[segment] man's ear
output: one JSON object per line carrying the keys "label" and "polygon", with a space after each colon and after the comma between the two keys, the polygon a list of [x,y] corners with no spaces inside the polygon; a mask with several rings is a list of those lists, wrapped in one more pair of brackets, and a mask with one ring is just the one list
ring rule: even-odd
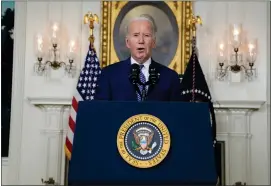
{"label": "man's ear", "polygon": [[125,40],[126,42],[126,47],[129,48],[130,48],[130,45],[128,37],[127,36]]}
{"label": "man's ear", "polygon": [[152,44],[152,48],[156,48],[156,39],[153,39]]}

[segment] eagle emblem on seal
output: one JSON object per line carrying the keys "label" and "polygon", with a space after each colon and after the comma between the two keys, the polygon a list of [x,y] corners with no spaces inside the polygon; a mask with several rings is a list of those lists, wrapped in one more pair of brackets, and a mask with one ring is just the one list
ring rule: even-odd
{"label": "eagle emblem on seal", "polygon": [[[141,127],[137,129],[133,132],[134,139],[132,142],[132,146],[134,150],[140,152],[141,155],[151,154],[153,149],[155,148],[157,144],[156,142],[152,142],[154,134],[154,133],[150,128],[146,127]],[[151,144],[152,143],[152,146]]]}

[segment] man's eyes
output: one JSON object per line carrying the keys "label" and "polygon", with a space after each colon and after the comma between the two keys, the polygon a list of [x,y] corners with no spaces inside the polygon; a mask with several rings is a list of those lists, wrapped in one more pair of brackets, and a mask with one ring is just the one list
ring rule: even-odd
{"label": "man's eyes", "polygon": [[[150,37],[152,35],[148,34],[144,34],[145,37]],[[133,34],[133,36],[137,37],[138,36],[141,34]]]}

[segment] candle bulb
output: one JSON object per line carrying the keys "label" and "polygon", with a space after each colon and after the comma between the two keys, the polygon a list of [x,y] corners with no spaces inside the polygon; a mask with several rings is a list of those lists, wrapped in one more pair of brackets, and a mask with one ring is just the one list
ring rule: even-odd
{"label": "candle bulb", "polygon": [[220,56],[224,56],[224,44],[220,44],[219,47],[219,54]]}
{"label": "candle bulb", "polygon": [[37,40],[38,45],[37,48],[38,46],[38,51],[41,52],[42,52],[43,48],[43,39],[41,35],[38,35],[38,39]]}
{"label": "candle bulb", "polygon": [[69,48],[69,52],[72,53],[74,52],[75,47],[75,43],[72,39],[72,41],[70,41]]}
{"label": "candle bulb", "polygon": [[233,24],[232,31],[231,46],[232,44],[233,48],[239,48],[239,47],[241,43],[240,39],[241,35],[240,36],[241,32],[241,26],[238,24]]}
{"label": "candle bulb", "polygon": [[248,54],[251,59],[255,58],[255,46],[253,44],[249,44],[248,47],[248,51],[249,49]]}
{"label": "candle bulb", "polygon": [[57,24],[58,23],[54,23],[53,28],[52,26],[53,32],[53,36],[51,37],[56,37],[56,33],[58,29]]}
{"label": "candle bulb", "polygon": [[220,65],[224,64],[225,58],[224,52],[226,51],[224,51],[225,49],[224,43],[220,43],[222,44],[219,44],[219,52],[218,61],[220,64]]}
{"label": "candle bulb", "polygon": [[52,41],[52,44],[57,44],[57,38],[58,40],[57,36],[57,32],[59,31],[58,23],[54,22],[56,23],[53,23],[52,28],[52,39],[51,37]]}
{"label": "candle bulb", "polygon": [[240,28],[241,26],[237,24],[233,24],[233,36],[238,37],[240,35],[240,31],[241,29]]}
{"label": "candle bulb", "polygon": [[255,46],[252,44],[248,44],[249,51],[251,54],[254,50]]}
{"label": "candle bulb", "polygon": [[233,38],[235,41],[239,41],[239,31],[238,30],[234,30],[233,33]]}
{"label": "candle bulb", "polygon": [[256,59],[256,47],[255,40],[251,40],[248,44],[247,60],[249,63],[254,63]]}
{"label": "candle bulb", "polygon": [[220,44],[219,47],[220,50],[224,51],[224,44]]}
{"label": "candle bulb", "polygon": [[38,34],[37,37],[37,43],[36,54],[38,58],[41,58],[43,55],[43,39],[42,35]]}
{"label": "candle bulb", "polygon": [[76,41],[72,40],[69,42],[67,56],[70,60],[74,60],[75,56],[75,51],[76,49],[75,42]]}

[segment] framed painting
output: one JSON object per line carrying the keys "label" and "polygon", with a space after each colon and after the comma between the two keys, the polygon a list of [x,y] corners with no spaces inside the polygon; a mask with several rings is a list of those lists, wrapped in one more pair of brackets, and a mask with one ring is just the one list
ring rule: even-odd
{"label": "framed painting", "polygon": [[152,58],[156,61],[176,71],[177,73],[182,74],[185,69],[185,65],[189,60],[191,53],[191,41],[192,31],[187,23],[192,14],[192,2],[172,1],[173,2],[165,1],[102,1],[102,11],[101,18],[102,16],[101,35],[101,45],[100,50],[101,54],[100,58],[101,62],[101,68],[122,60],[127,59],[130,55],[129,51],[126,47],[125,41],[126,27],[128,22],[132,17],[141,15],[142,14],[148,14],[153,17],[157,28],[156,39],[156,47],[153,51]]}

